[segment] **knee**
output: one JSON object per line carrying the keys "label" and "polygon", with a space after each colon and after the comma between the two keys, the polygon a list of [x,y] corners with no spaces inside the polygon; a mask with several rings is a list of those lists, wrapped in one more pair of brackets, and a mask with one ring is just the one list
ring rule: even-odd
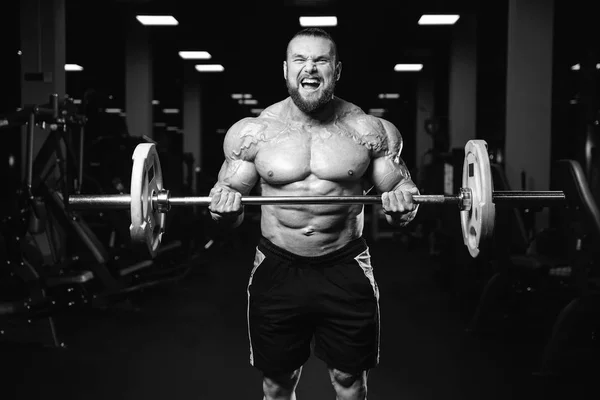
{"label": "knee", "polygon": [[334,387],[338,388],[338,387],[342,390],[362,391],[366,391],[366,373],[365,371],[357,373],[348,373],[335,369],[330,370],[330,374]]}
{"label": "knee", "polygon": [[294,370],[296,371],[281,373],[265,373],[263,377],[263,390],[266,396],[277,397],[292,394],[295,389],[299,380],[301,369]]}

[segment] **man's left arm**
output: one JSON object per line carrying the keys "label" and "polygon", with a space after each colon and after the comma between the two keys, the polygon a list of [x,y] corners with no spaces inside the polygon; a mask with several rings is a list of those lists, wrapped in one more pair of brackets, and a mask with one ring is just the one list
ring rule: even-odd
{"label": "man's left arm", "polygon": [[378,118],[383,128],[385,145],[374,155],[371,168],[371,180],[376,190],[381,194],[383,211],[388,222],[394,226],[405,226],[414,219],[418,210],[418,205],[413,202],[412,196],[420,193],[411,178],[410,173],[401,156],[403,145],[402,136],[396,127],[390,121]]}

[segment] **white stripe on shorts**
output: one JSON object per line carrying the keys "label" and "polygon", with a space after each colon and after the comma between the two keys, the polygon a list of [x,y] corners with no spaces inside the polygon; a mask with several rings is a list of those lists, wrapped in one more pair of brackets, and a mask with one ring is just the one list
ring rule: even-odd
{"label": "white stripe on shorts", "polygon": [[251,271],[247,288],[247,319],[248,335],[249,345],[250,361],[250,365],[254,366],[254,361],[252,343],[250,333],[249,309],[250,305],[250,287],[252,283],[253,277],[257,269],[261,265],[265,258],[265,256],[257,247],[256,250],[253,269]]}

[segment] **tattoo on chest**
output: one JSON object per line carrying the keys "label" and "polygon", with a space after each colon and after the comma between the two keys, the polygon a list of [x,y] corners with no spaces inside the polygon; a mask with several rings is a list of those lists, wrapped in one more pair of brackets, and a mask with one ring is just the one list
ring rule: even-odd
{"label": "tattoo on chest", "polygon": [[353,116],[350,120],[347,116],[353,113],[349,111],[340,115],[330,124],[322,128],[311,130],[292,123],[282,124],[275,124],[264,121],[248,122],[239,133],[240,145],[238,149],[233,149],[231,155],[235,158],[256,150],[261,143],[276,143],[288,139],[292,136],[310,134],[311,137],[317,137],[322,140],[327,140],[333,137],[340,137],[349,138],[357,144],[364,147],[373,152],[378,153],[383,152],[396,157],[396,150],[389,147],[383,127],[374,123],[368,116]]}

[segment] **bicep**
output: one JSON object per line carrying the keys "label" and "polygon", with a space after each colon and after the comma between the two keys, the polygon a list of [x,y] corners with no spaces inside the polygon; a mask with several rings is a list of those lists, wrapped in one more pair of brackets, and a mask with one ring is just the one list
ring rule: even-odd
{"label": "bicep", "polygon": [[373,159],[371,167],[371,181],[375,189],[379,192],[385,192],[393,190],[407,180],[410,180],[410,174],[408,169],[402,159],[399,157],[381,156]]}
{"label": "bicep", "polygon": [[373,157],[371,168],[371,180],[373,185],[377,191],[382,192],[393,190],[404,182],[411,179],[409,171],[401,156],[403,145],[402,136],[396,127],[390,122],[383,119],[379,119],[383,128],[386,146]]}
{"label": "bicep", "polygon": [[218,176],[218,180],[219,184],[238,191],[244,195],[247,195],[255,185],[258,179],[258,173],[253,162],[237,159],[226,159],[221,167]]}
{"label": "bicep", "polygon": [[253,119],[247,118],[239,121],[230,128],[227,133],[224,140],[223,147],[225,158],[218,175],[218,185],[226,186],[243,194],[248,194],[256,183],[258,179],[258,174],[254,161],[256,149],[254,137],[255,130],[261,126],[253,122]]}

